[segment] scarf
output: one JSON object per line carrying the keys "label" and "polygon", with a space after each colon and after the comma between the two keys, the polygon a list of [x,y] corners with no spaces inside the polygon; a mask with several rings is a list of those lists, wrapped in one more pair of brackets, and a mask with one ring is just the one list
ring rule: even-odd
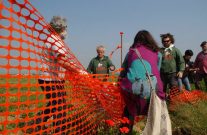
{"label": "scarf", "polygon": [[170,51],[172,51],[172,49],[174,46],[174,44],[171,44],[169,47],[165,48],[164,52],[165,50],[165,52]]}

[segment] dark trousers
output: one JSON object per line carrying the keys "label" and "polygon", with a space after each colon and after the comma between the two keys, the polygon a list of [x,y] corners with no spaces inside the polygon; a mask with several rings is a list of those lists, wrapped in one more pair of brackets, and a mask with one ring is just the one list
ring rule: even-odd
{"label": "dark trousers", "polygon": [[[195,76],[195,85],[196,89],[201,90],[206,90],[207,92],[207,74],[203,73],[204,74],[197,73]],[[201,83],[202,79],[204,79],[205,87],[206,88],[202,88]]]}
{"label": "dark trousers", "polygon": [[163,89],[165,93],[167,92],[167,88],[171,89],[171,88],[179,86],[178,85],[178,80],[176,74],[177,73],[161,73],[161,79],[163,83],[163,88],[165,89]]}
{"label": "dark trousers", "polygon": [[[53,126],[55,130],[55,133],[57,133],[66,129],[66,126],[60,124],[65,124],[66,122],[66,111],[67,107],[66,102],[65,96],[66,98],[66,92],[64,88],[64,81],[46,81],[39,79],[38,81],[41,88],[45,93],[46,91],[45,98],[49,101],[46,106],[44,110],[40,113],[37,115],[45,115],[43,116],[45,117],[36,119],[36,124],[38,124],[42,122],[45,122],[52,117],[53,117]],[[40,125],[39,128],[40,129],[41,129]]]}

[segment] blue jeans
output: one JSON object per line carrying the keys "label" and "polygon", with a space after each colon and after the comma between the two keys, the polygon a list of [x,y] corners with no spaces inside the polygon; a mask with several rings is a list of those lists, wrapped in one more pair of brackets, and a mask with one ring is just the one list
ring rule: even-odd
{"label": "blue jeans", "polygon": [[178,82],[179,90],[183,90],[182,89],[183,83],[184,85],[186,90],[190,91],[191,89],[190,83],[188,77],[186,76],[187,77],[179,78],[178,77]]}

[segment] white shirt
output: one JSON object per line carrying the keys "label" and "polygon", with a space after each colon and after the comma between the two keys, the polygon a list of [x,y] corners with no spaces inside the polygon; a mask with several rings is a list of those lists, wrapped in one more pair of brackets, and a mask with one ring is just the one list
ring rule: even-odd
{"label": "white shirt", "polygon": [[65,76],[65,72],[66,70],[58,64],[57,57],[58,59],[58,55],[62,54],[64,55],[66,54],[66,50],[62,41],[58,36],[52,35],[51,36],[47,38],[47,42],[46,42],[44,47],[43,48],[41,56],[40,76],[40,79],[47,81],[63,80],[63,79]]}

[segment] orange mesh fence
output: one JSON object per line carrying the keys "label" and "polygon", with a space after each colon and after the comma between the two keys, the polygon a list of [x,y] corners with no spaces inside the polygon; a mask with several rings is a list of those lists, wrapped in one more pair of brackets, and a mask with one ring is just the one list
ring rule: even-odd
{"label": "orange mesh fence", "polygon": [[174,88],[170,90],[170,94],[169,96],[170,100],[169,109],[172,111],[176,109],[177,105],[179,106],[183,104],[196,104],[200,102],[201,101],[207,101],[207,93],[203,91],[199,90],[196,90],[188,91],[184,89],[181,90],[181,91],[176,87],[174,87]]}
{"label": "orange mesh fence", "polygon": [[120,94],[120,90],[116,83],[117,79],[116,74],[99,76],[87,74],[84,68],[71,51],[48,24],[37,10],[26,0],[4,0],[0,2],[0,134],[96,134],[98,124],[105,119],[112,119],[115,121],[121,117],[123,110],[123,103]]}
{"label": "orange mesh fence", "polygon": [[207,100],[207,94],[204,92],[200,90],[198,90],[188,91],[184,89],[181,91],[177,88],[172,88],[174,89],[170,90],[170,98],[171,104],[178,103],[193,103],[191,104],[198,102],[200,100]]}

